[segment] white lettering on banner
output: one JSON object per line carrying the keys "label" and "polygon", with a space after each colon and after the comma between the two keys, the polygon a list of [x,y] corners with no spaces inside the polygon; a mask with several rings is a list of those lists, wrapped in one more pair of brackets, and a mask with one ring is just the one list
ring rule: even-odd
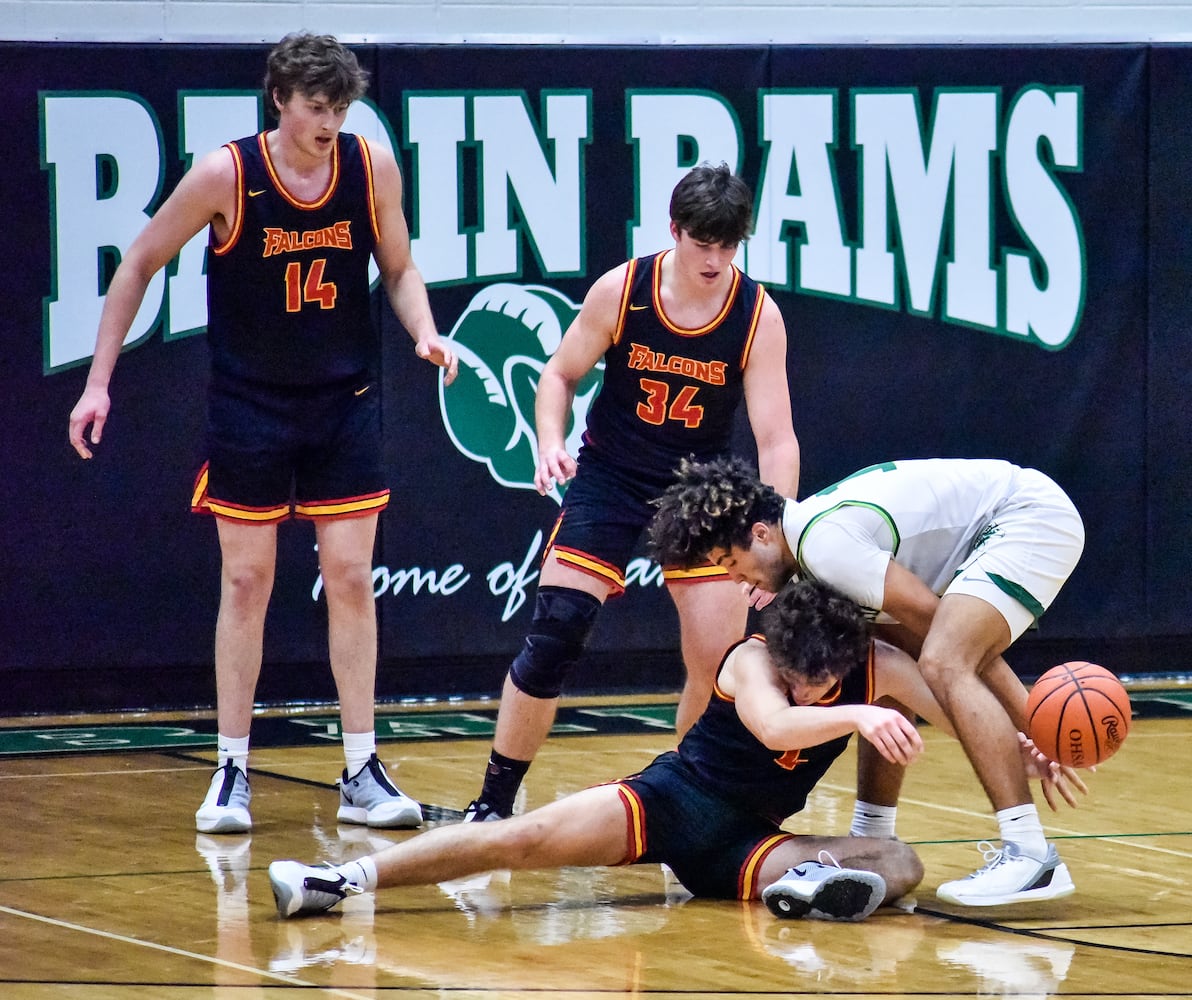
{"label": "white lettering on banner", "polygon": [[537,531],[520,566],[515,568],[511,562],[503,562],[489,572],[486,577],[491,593],[496,596],[508,595],[501,620],[506,622],[519,610],[526,600],[526,589],[538,576],[538,572],[530,570],[531,565],[535,562],[543,541],[543,532]]}
{"label": "white lettering on banner", "polygon": [[[1003,109],[1000,89],[935,89],[926,116],[917,89],[851,92],[851,154],[841,150],[839,93],[821,89],[760,91],[760,138],[766,154],[758,182],[756,234],[738,256],[748,273],[775,289],[830,296],[869,307],[894,308],[1059,349],[1073,337],[1082,313],[1087,279],[1080,219],[1061,182],[1063,172],[1081,170],[1082,90],[1028,86]],[[592,140],[592,97],[590,91],[542,92],[537,117],[525,92],[408,93],[404,99],[413,253],[429,285],[475,283],[521,274],[526,249],[534,254],[543,279],[585,275],[588,239],[584,149]],[[46,372],[88,360],[110,272],[160,202],[167,142],[145,102],[135,95],[46,92],[41,95],[43,158],[50,190],[53,259],[44,330]],[[740,167],[746,146],[737,112],[723,96],[697,90],[626,90],[626,135],[635,148],[636,217],[627,236],[631,256],[667,245],[669,191],[690,166],[705,159]],[[161,320],[165,340],[196,332],[204,327],[203,233],[189,243],[170,272],[168,305],[164,273],[153,277],[125,345],[142,341]],[[259,125],[259,108],[244,94],[186,92],[179,103],[180,147],[187,160],[235,133],[249,134]],[[355,102],[347,123],[376,142],[391,142],[388,122],[371,102]],[[856,158],[856,232],[850,235],[838,173],[845,155]],[[999,245],[993,222],[1003,211],[1017,237]]]}
{"label": "white lettering on banner", "polygon": [[1009,115],[1004,154],[1007,193],[1017,221],[1034,254],[1004,250],[1006,333],[1036,339],[1044,346],[1058,350],[1073,336],[1083,308],[1085,289],[1085,253],[1076,210],[1039,155],[1041,147],[1049,151],[1056,170],[1081,170],[1080,92],[1071,89],[1048,92],[1035,87],[1020,94]]}
{"label": "white lettering on banner", "polygon": [[994,328],[997,324],[997,275],[989,263],[992,250],[989,162],[997,144],[997,92],[937,93],[929,153],[923,149],[918,93],[913,92],[861,93],[854,97],[854,142],[861,148],[862,200],[865,207],[861,245],[856,254],[856,294],[863,299],[886,305],[899,305],[892,244],[898,246],[911,312],[931,316],[939,287],[944,256],[942,244],[950,205],[952,210],[951,259],[946,266],[944,317]]}
{"label": "white lettering on banner", "polygon": [[[438,597],[452,597],[472,579],[472,573],[457,562],[440,571],[415,567],[393,569],[384,565],[373,568],[373,590],[375,599],[400,596],[404,592],[420,594],[425,590],[428,595]],[[494,596],[506,598],[500,621],[509,621],[525,604],[531,587],[540,575],[536,568],[545,534],[540,530],[535,533],[519,565],[509,561],[499,563],[485,575],[489,592]],[[630,560],[626,570],[626,586],[661,587],[664,583],[662,567],[649,559],[638,557]],[[325,588],[321,572],[317,576],[311,591],[311,599],[318,602]]]}
{"label": "white lettering on banner", "polygon": [[679,180],[694,166],[703,161],[728,163],[735,171],[739,170],[743,146],[742,131],[735,111],[724,97],[704,91],[629,91],[627,95],[628,134],[635,147],[636,194],[635,223],[630,232],[630,256],[639,256],[660,251],[671,245],[669,206],[671,192]]}
{"label": "white lettering on banner", "polygon": [[[151,109],[137,95],[41,95],[43,162],[50,175],[53,260],[50,295],[45,313],[45,369],[49,371],[90,358],[110,273],[148,220],[162,183],[163,141]],[[127,347],[152,332],[162,303],[165,279],[160,271],[150,280],[143,302],[124,341]]]}
{"label": "white lettering on banner", "polygon": [[[585,274],[582,147],[591,139],[591,92],[567,92],[544,92],[542,102],[543,125],[536,125],[526,94],[423,95],[410,93],[405,96],[407,140],[414,153],[417,202],[412,251],[428,284],[521,275],[521,235],[534,251],[542,273],[560,277]],[[479,228],[469,236],[462,233],[461,203],[463,155],[473,150],[479,178]],[[423,222],[435,219],[433,229]]]}
{"label": "white lettering on banner", "polygon": [[[785,240],[792,220],[800,220],[804,236],[797,240],[796,290],[845,298],[852,294],[852,252],[845,240],[841,198],[831,155],[837,144],[836,96],[833,92],[775,91],[762,95],[762,110],[765,153],[754,234],[745,246],[746,271],[757,280],[768,285],[790,285],[788,249]],[[791,193],[792,179],[797,177],[797,193]]]}

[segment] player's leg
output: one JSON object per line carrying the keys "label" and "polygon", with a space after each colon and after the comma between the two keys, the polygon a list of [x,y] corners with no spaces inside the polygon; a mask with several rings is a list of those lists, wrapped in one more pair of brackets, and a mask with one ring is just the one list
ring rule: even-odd
{"label": "player's leg", "polygon": [[[868,741],[859,738],[857,742],[857,772],[856,799],[849,833],[858,836],[891,838],[896,837],[897,807],[905,774],[905,766],[889,761]],[[902,712],[913,724],[916,720],[915,714],[890,698],[881,698],[875,704]]]}
{"label": "player's leg", "polygon": [[215,638],[215,660],[217,695],[217,718],[219,731],[233,737],[243,737],[249,734],[254,696],[262,662],[264,622],[274,580],[277,537],[277,524],[258,524],[220,519],[216,522],[221,554],[221,586]]}
{"label": "player's leg", "polygon": [[432,884],[498,868],[515,870],[621,864],[628,856],[626,810],[616,785],[601,785],[570,795],[531,812],[499,822],[441,826],[366,857],[328,869],[313,868],[290,860],[271,863],[269,871],[278,908],[282,917],[330,909],[349,892]]}
{"label": "player's leg", "polygon": [[204,799],[196,814],[196,827],[202,833],[241,833],[251,829],[247,767],[249,736],[254,698],[262,661],[264,624],[275,573],[277,523],[260,524],[220,518],[216,521],[222,559],[220,600],[215,633],[215,663],[217,706],[217,768]]}
{"label": "player's leg", "polygon": [[317,519],[315,525],[324,596],[327,602],[329,658],[340,705],[346,766],[340,779],[340,804],[336,817],[342,822],[385,828],[418,826],[422,820],[421,806],[395,786],[378,756],[375,729],[375,691],[378,648],[376,611],[372,583],[372,561],[378,515],[374,514],[340,519]]}
{"label": "player's leg", "polygon": [[680,626],[681,650],[686,672],[676,716],[676,730],[680,739],[705,710],[710,700],[718,669],[729,646],[744,636],[747,624],[748,601],[740,586],[725,576],[698,578],[688,574],[681,578],[668,578],[668,590],[677,609]]}
{"label": "player's leg", "polygon": [[937,894],[950,901],[978,905],[1056,898],[1074,892],[1073,884],[1053,845],[1048,845],[1030,790],[1018,740],[1023,691],[1011,680],[1001,653],[1048,608],[1080,558],[1084,541],[1083,524],[1072,503],[1049,478],[1033,470],[1020,470],[1014,494],[996,514],[997,531],[987,532],[946,590],[923,645],[920,666],[938,701],[952,720],[967,755],[995,811],[1003,846],[986,850],[986,865],[969,878],[941,885]]}
{"label": "player's leg", "polygon": [[584,649],[599,610],[613,587],[602,579],[563,564],[551,553],[541,570],[532,620],[522,647],[504,681],[493,743],[481,793],[466,811],[465,821],[472,822],[511,816],[514,799],[528,768],[548,736],[554,721],[565,680]]}
{"label": "player's leg", "polygon": [[920,859],[910,846],[900,841],[882,838],[795,836],[783,840],[763,860],[759,873],[760,897],[776,915],[784,917],[808,916],[822,919],[860,920],[878,908],[910,893],[921,881],[924,871]]}
{"label": "player's leg", "polygon": [[330,664],[337,688],[344,731],[356,733],[372,731],[374,726],[376,664],[378,648],[376,611],[372,580],[372,564],[377,524],[377,514],[343,519],[317,520],[315,524],[319,564],[328,614],[328,641]]}
{"label": "player's leg", "polygon": [[952,722],[966,754],[993,807],[1003,844],[1000,849],[989,844],[985,852],[986,864],[967,878],[942,884],[936,891],[942,899],[965,905],[992,905],[1058,898],[1074,891],[1072,880],[1053,846],[1047,843],[1036,806],[1033,801],[1019,745],[1016,724],[980,674],[987,663],[994,662],[1011,639],[1006,619],[989,603],[968,594],[947,594],[941,599],[919,661],[925,679]]}

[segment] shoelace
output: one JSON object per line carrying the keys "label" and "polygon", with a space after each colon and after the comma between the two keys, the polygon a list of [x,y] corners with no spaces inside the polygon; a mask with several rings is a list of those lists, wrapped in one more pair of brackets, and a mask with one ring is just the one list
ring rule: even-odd
{"label": "shoelace", "polygon": [[841,869],[842,867],[832,854],[827,849],[819,851],[817,858],[820,864],[833,866]]}
{"label": "shoelace", "polygon": [[985,864],[969,877],[975,877],[996,867],[1006,860],[1006,855],[1004,847],[1000,847],[988,841],[981,841],[976,845],[978,850],[982,853]]}

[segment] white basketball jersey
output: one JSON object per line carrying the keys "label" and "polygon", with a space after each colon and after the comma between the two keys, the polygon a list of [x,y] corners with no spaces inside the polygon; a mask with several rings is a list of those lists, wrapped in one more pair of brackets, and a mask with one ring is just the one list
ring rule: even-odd
{"label": "white basketball jersey", "polygon": [[984,533],[993,530],[997,511],[1014,492],[1019,466],[1000,460],[928,459],[890,462],[865,469],[804,500],[786,503],[782,526],[786,539],[799,563],[802,576],[818,578],[834,586],[874,614],[882,605],[886,568],[891,557],[940,595]]}

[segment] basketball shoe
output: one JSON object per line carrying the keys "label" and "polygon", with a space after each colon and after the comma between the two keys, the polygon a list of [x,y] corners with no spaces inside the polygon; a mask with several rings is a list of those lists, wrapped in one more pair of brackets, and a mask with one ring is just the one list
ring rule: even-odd
{"label": "basketball shoe", "polygon": [[412,828],[421,825],[423,817],[419,803],[403,793],[391,782],[382,763],[374,753],[368,761],[355,775],[350,777],[345,768],[339,782],[340,800],[337,818],[340,822],[360,824],[376,828]]}
{"label": "basketball shoe", "polygon": [[196,827],[199,833],[244,833],[251,830],[252,822],[248,807],[252,793],[245,773],[230,760],[215,770],[205,799],[195,815]]}
{"label": "basketball shoe", "polygon": [[1049,844],[1046,858],[1041,861],[1022,854],[1018,845],[1008,841],[999,848],[986,840],[977,844],[987,864],[965,878],[940,884],[936,894],[942,900],[966,906],[989,906],[1020,902],[1048,900],[1066,896],[1074,892],[1075,888],[1067,868],[1060,860],[1054,845]]}
{"label": "basketball shoe", "polygon": [[284,918],[294,916],[325,911],[337,905],[350,893],[359,893],[363,891],[332,868],[307,866],[295,861],[284,860],[271,862],[268,872],[279,915]]}
{"label": "basketball shoe", "polygon": [[775,915],[784,918],[808,917],[814,919],[845,921],[856,921],[867,917],[882,903],[887,889],[884,879],[875,872],[841,868],[827,851],[820,851],[820,862],[809,861],[787,870],[786,874],[763,890],[761,899]]}

